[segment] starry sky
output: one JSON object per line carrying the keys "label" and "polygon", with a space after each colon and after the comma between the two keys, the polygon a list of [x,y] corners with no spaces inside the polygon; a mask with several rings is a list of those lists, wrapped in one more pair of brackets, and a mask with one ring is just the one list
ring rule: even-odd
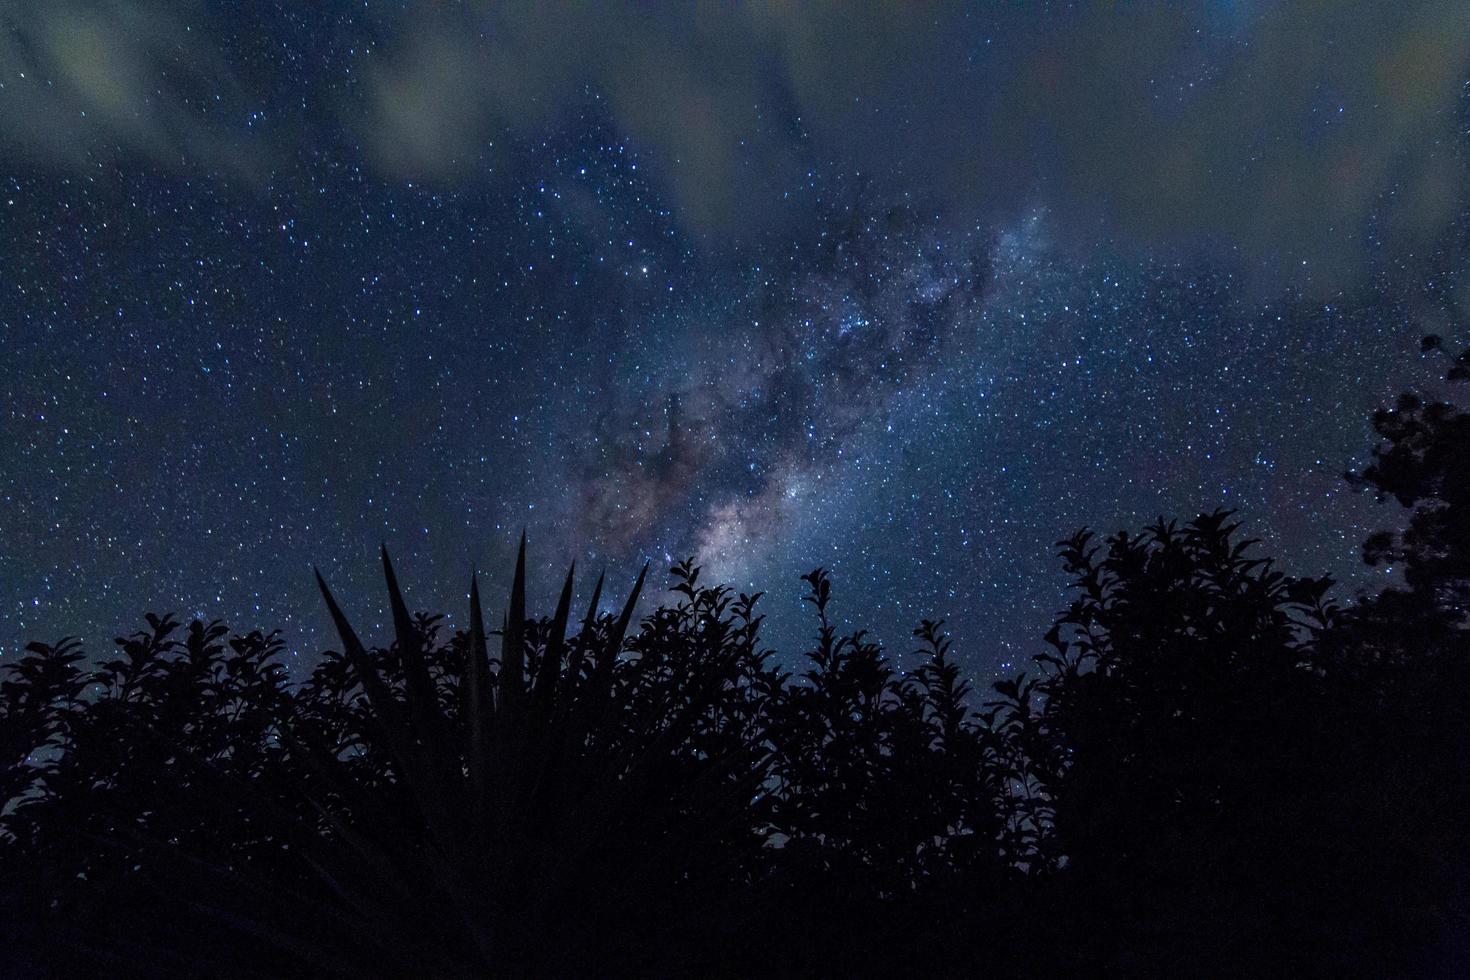
{"label": "starry sky", "polygon": [[528,533],[534,599],[547,606],[567,561],[630,583],[639,567],[696,555],[709,578],[768,593],[769,641],[790,650],[810,631],[797,576],[820,563],[834,573],[838,617],[903,653],[919,617],[945,618],[977,675],[1024,666],[1065,595],[1052,544],[1082,525],[1110,531],[1227,506],[1290,572],[1337,575],[1345,596],[1383,580],[1358,561],[1361,538],[1397,515],[1347,488],[1341,474],[1367,456],[1371,409],[1430,373],[1414,352],[1426,331],[1462,340],[1470,239],[1470,7],[1459,2],[1341,3],[593,6],[463,3],[232,4],[0,0],[0,653],[31,639],[81,635],[95,653],[153,609],[285,632],[295,668],[332,640],[309,574],[316,563],[366,630],[386,622],[375,549],[387,543],[414,606],[458,615],[472,566],[506,579],[517,535]]}

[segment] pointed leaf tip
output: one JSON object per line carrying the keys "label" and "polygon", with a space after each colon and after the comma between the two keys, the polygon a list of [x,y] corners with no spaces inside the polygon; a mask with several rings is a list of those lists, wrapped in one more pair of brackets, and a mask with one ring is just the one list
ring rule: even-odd
{"label": "pointed leaf tip", "polygon": [[382,559],[385,577],[398,640],[403,648],[417,647],[417,632],[403,597],[390,557],[385,547],[382,552]]}
{"label": "pointed leaf tip", "polygon": [[314,568],[318,585],[332,619],[345,647],[343,652],[353,656],[365,653],[365,649],[332,594],[320,572]]}

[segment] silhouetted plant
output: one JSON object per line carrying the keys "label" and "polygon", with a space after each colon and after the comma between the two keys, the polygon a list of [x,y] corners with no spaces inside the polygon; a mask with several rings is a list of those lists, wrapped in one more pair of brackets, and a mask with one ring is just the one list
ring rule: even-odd
{"label": "silhouetted plant", "polygon": [[[1032,690],[1021,679],[996,685],[1016,714],[1030,702],[1043,746],[1024,752],[1049,798],[1050,832],[1042,835],[1043,867],[1064,865],[1082,962],[1115,970],[1269,973],[1325,970],[1335,974],[1408,970],[1421,940],[1446,922],[1420,903],[1445,901],[1451,879],[1439,848],[1458,836],[1457,818],[1421,812],[1426,798],[1458,807],[1463,796],[1439,749],[1420,741],[1435,735],[1404,717],[1414,707],[1393,675],[1345,669],[1339,612],[1327,597],[1331,580],[1294,578],[1255,557],[1222,511],[1181,526],[1160,522],[1139,535],[1117,534],[1100,546],[1084,531],[1060,545],[1078,596],[1046,637],[1056,652],[1038,656],[1044,672]],[[1462,737],[1440,719],[1440,737]]]}
{"label": "silhouetted plant", "polygon": [[[1391,498],[1410,511],[1408,527],[1401,531],[1379,531],[1364,543],[1364,557],[1369,565],[1386,564],[1401,566],[1409,593],[1389,588],[1363,611],[1364,617],[1381,614],[1393,622],[1391,628],[1378,630],[1381,645],[1388,649],[1406,641],[1401,631],[1415,619],[1417,628],[1407,643],[1421,647],[1444,640],[1444,630],[1461,630],[1470,625],[1470,414],[1447,401],[1428,399],[1417,392],[1402,393],[1393,407],[1380,409],[1373,415],[1373,429],[1383,441],[1373,449],[1372,463],[1361,472],[1347,474],[1354,485],[1374,492],[1380,500]],[[1470,348],[1451,358],[1445,380],[1451,384],[1470,382]],[[1441,338],[1429,335],[1422,344],[1424,352],[1444,353]]]}
{"label": "silhouetted plant", "polygon": [[[1328,579],[1290,576],[1256,554],[1225,511],[1099,540],[1085,530],[1058,544],[1074,597],[1047,634],[1036,672],[999,679],[977,696],[955,660],[941,621],[921,621],[907,674],[864,632],[841,633],[831,617],[832,579],[822,568],[803,576],[817,631],[798,675],[761,645],[757,596],[703,584],[692,559],[671,568],[673,598],[634,622],[643,574],[615,616],[602,614],[602,580],[574,625],[570,571],[550,617],[528,616],[523,540],[500,630],[487,631],[474,579],[466,628],[448,635],[439,616],[410,612],[385,551],[382,556],[395,633],[387,647],[367,647],[322,581],[321,591],[342,640],[299,686],[288,685],[278,636],[152,615],[103,663],[88,666],[75,640],[29,645],[0,679],[0,933],[13,973],[133,975],[752,975],[1312,973],[1393,975],[1426,971],[1467,922],[1461,872],[1470,858],[1470,726],[1463,708],[1470,684],[1464,645],[1470,434],[1463,411],[1409,397],[1373,421],[1384,443],[1357,482],[1412,508],[1408,530],[1370,539],[1366,557],[1402,564],[1407,586],[1339,609]],[[1449,379],[1466,378],[1470,356],[1458,355]]]}
{"label": "silhouetted plant", "polygon": [[[720,892],[704,886],[760,844],[742,817],[765,772],[760,743],[749,736],[748,687],[761,667],[748,599],[733,607],[724,592],[694,589],[690,574],[683,605],[657,612],[625,643],[642,575],[616,620],[598,616],[600,581],[580,633],[567,638],[572,585],[570,574],[550,621],[527,621],[522,550],[497,662],[489,660],[477,589],[472,583],[469,630],[445,652],[426,647],[425,621],[410,617],[385,556],[397,640],[391,651],[368,652],[323,586],[360,699],[354,703],[335,698],[316,726],[293,726],[288,738],[329,796],[317,803],[333,832],[306,855],[340,899],[338,941],[322,960],[337,959],[355,945],[397,969],[514,974],[592,970],[597,962],[616,972],[644,972],[672,951],[651,937],[681,921],[686,931],[703,926],[696,914]],[[388,771],[368,774],[373,796],[363,796],[362,759],[377,759]],[[313,930],[318,939],[333,932],[325,921]]]}

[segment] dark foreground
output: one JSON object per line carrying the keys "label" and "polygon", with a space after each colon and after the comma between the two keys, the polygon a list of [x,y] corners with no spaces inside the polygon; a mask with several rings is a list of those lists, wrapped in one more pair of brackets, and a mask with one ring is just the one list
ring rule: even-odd
{"label": "dark foreground", "polygon": [[[831,625],[831,581],[820,569],[805,577],[817,635],[802,658],[775,656],[760,644],[757,598],[706,586],[688,563],[672,569],[670,599],[635,621],[643,578],[609,607],[600,582],[573,607],[573,576],[549,617],[526,610],[523,557],[491,630],[473,587],[468,630],[447,635],[435,617],[409,613],[384,554],[396,636],[382,648],[359,636],[322,585],[342,639],[303,686],[287,684],[277,637],[152,616],[99,665],[68,640],[7,656],[0,705],[0,961],[5,976],[1050,975],[1452,976],[1470,974],[1470,647],[1470,417],[1446,402],[1408,396],[1373,420],[1380,440],[1373,466],[1351,479],[1405,507],[1405,530],[1372,536],[1364,557],[1404,569],[1403,586],[1340,605],[1326,580],[1291,578],[1254,553],[1225,513],[1098,540],[1082,532],[1060,546],[1075,588],[1029,673],[974,692],[958,671],[940,623],[923,622],[903,656]],[[1447,357],[1449,382],[1466,380],[1470,358],[1443,355],[1431,339],[1425,353]]]}

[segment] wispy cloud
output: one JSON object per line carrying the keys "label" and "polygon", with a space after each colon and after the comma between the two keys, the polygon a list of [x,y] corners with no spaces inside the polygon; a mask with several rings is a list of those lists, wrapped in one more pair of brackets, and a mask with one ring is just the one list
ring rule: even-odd
{"label": "wispy cloud", "polygon": [[811,163],[861,171],[897,190],[919,185],[958,214],[1002,222],[1040,202],[1052,212],[1062,232],[1089,241],[1100,235],[1191,248],[1207,244],[1241,249],[1246,265],[1306,264],[1315,279],[1333,285],[1356,270],[1371,217],[1375,236],[1414,245],[1439,233],[1464,204],[1466,177],[1455,147],[1470,53],[1470,5],[1440,0],[1389,4],[1368,0],[1329,4],[1297,1],[1256,5],[1098,5],[1065,14],[1026,4],[981,10],[969,5],[781,4],[685,6],[575,6],[549,16],[543,5],[498,3],[416,7],[374,70],[374,100],[362,122],[382,164],[397,173],[445,177],[467,172],[498,130],[545,127],[586,89],[602,94],[624,131],[644,149],[691,226],[738,235],[790,212],[771,206]]}
{"label": "wispy cloud", "polygon": [[247,135],[245,125],[248,102],[234,74],[206,30],[194,26],[204,21],[198,5],[97,0],[51,0],[42,4],[15,0],[0,5],[0,152],[13,161],[91,173],[107,165],[142,162],[170,172],[216,173],[232,178],[258,176],[266,149]]}
{"label": "wispy cloud", "polygon": [[[964,219],[1003,225],[1038,204],[1049,209],[1059,233],[1087,245],[1103,237],[1156,247],[1236,249],[1246,267],[1306,275],[1324,290],[1340,286],[1360,270],[1366,242],[1420,253],[1464,207],[1468,180],[1460,151],[1470,54],[1470,6],[1455,0],[1093,5],[1061,13],[1039,5],[784,3],[635,5],[423,2],[365,13],[361,98],[306,92],[361,144],[381,175],[455,182],[486,179],[507,135],[543,132],[594,96],[646,160],[687,226],[719,240],[748,239],[777,223],[811,216],[779,202],[811,170],[861,172],[894,195],[916,186]],[[299,150],[311,127],[282,128],[257,139],[242,125],[252,106],[239,80],[273,69],[232,64],[220,13],[201,3],[134,0],[12,0],[0,4],[0,153],[16,161],[94,171],[98,164],[139,162],[173,171],[250,175]]]}

